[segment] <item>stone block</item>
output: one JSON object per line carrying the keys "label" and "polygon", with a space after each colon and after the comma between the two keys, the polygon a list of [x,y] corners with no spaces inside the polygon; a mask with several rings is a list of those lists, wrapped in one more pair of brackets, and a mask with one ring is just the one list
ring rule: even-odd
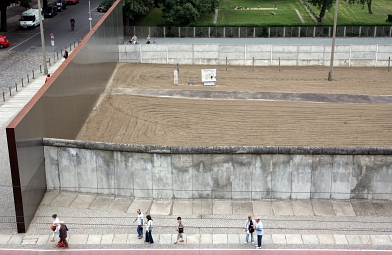
{"label": "stone block", "polygon": [[172,200],[164,200],[162,201],[156,200],[155,199],[151,206],[150,213],[150,214],[155,215],[169,215],[171,211],[172,205]]}
{"label": "stone block", "polygon": [[193,193],[192,178],[190,178],[193,174],[193,162],[192,155],[188,154],[173,154],[172,157],[173,179],[174,198],[190,199],[193,197]]}
{"label": "stone block", "polygon": [[272,235],[272,240],[274,244],[286,244],[286,236],[283,234],[272,234],[271,237]]}
{"label": "stone block", "polygon": [[200,244],[213,244],[213,235],[211,234],[204,234],[200,235]]}
{"label": "stone block", "polygon": [[332,206],[331,202],[328,200],[321,200],[315,201],[316,200],[312,201],[313,211],[314,209],[315,216],[335,216],[335,213]]}
{"label": "stone block", "polygon": [[331,202],[336,216],[344,216],[342,217],[351,216],[356,216],[350,201],[340,201],[332,200]]}
{"label": "stone block", "polygon": [[114,201],[114,197],[113,197],[98,195],[92,202],[90,206],[90,209],[94,210],[98,210],[107,211],[113,202]]}
{"label": "stone block", "polygon": [[[79,149],[73,148],[69,148],[60,147],[58,150],[59,174],[59,178],[61,185],[61,190],[65,190],[73,192],[79,192],[79,178],[81,178],[80,181],[84,186],[91,185],[97,178],[91,178],[90,180],[87,178],[83,178],[83,176],[78,176],[78,169],[80,166],[80,158],[81,160]],[[94,192],[97,191],[95,183],[95,188]],[[58,199],[56,198],[54,202]],[[64,206],[69,206],[69,204]],[[94,191],[89,191],[92,192]]]}
{"label": "stone block", "polygon": [[[139,239],[138,240],[137,234],[128,234],[126,237],[126,243],[129,244],[139,244],[139,245],[144,243],[145,237],[143,234],[143,238]],[[154,234],[153,238],[156,238]],[[113,239],[113,243],[114,245],[114,241]],[[156,239],[159,240],[159,239],[160,238]],[[116,238],[116,235],[115,236]]]}
{"label": "stone block", "polygon": [[97,184],[97,188],[100,194],[115,195],[115,166],[114,151],[102,151],[98,150],[95,154],[96,154],[96,172]]}
{"label": "stone block", "polygon": [[373,208],[374,208],[376,213],[378,217],[392,217],[392,205],[391,201],[372,201]]}
{"label": "stone block", "polygon": [[300,201],[296,200],[298,201],[292,201],[291,204],[294,216],[314,216],[314,213],[312,205],[310,201],[309,200],[305,201]]}
{"label": "stone block", "polygon": [[320,244],[335,244],[335,240],[333,235],[331,234],[318,234],[318,237]]}
{"label": "stone block", "polygon": [[152,185],[153,191],[153,197],[159,199],[172,199],[173,195],[173,185],[172,181],[173,181],[172,175],[171,156],[164,154],[153,154],[152,159],[152,173],[153,187]]}
{"label": "stone block", "polygon": [[52,206],[59,207],[70,207],[73,201],[74,201],[78,194],[76,193],[65,192],[61,192],[55,199],[52,203]]}
{"label": "stone block", "polygon": [[213,181],[212,160],[212,154],[197,154],[193,156],[193,164],[194,168],[192,174],[192,184],[194,192],[193,193],[193,198],[200,199],[208,199],[212,198]]}
{"label": "stone block", "polygon": [[312,155],[294,155],[292,159],[292,171],[291,175],[292,179],[291,178],[292,183],[291,192],[291,199],[310,199],[311,184],[312,162]]}
{"label": "stone block", "polygon": [[332,174],[331,193],[331,199],[350,199],[352,174],[353,174],[353,155],[335,155],[333,158]]}
{"label": "stone block", "polygon": [[148,198],[152,197],[153,178],[152,167],[152,154],[146,153],[132,153],[131,158],[134,169],[138,169],[134,173],[134,179],[133,177],[134,187],[134,193],[136,198]]}
{"label": "stone block", "polygon": [[60,185],[59,172],[58,157],[57,155],[58,151],[58,147],[44,146],[45,164],[45,169],[50,169],[50,171],[45,171],[46,175],[46,179],[47,187],[48,190],[55,189],[59,189]]}
{"label": "stone block", "polygon": [[[232,191],[232,199],[247,199],[251,198],[253,170],[253,155],[249,154],[236,154],[232,156],[233,164],[233,168]],[[249,213],[245,212],[245,215]]]}
{"label": "stone block", "polygon": [[20,234],[16,234],[18,235],[11,235],[10,238],[11,239],[9,239],[7,244],[20,245],[22,242],[24,235]]}
{"label": "stone block", "polygon": [[110,206],[108,210],[110,211],[127,212],[129,208],[132,203],[133,200],[130,198],[120,197],[116,197],[113,202]]}
{"label": "stone block", "polygon": [[212,243],[215,244],[227,244],[228,240],[227,238],[227,234],[213,234],[212,237]]}
{"label": "stone block", "polygon": [[227,234],[227,243],[230,244],[239,244],[240,242],[240,235],[238,234]]}
{"label": "stone block", "polygon": [[252,202],[253,206],[253,215],[256,216],[264,216],[264,215],[268,216],[273,215],[272,201],[254,201]]}
{"label": "stone block", "polygon": [[148,211],[152,202],[152,200],[146,200],[138,199],[134,199],[132,202],[132,203],[128,209],[127,213],[132,213],[136,219],[137,214],[136,213],[137,209],[140,209],[143,214],[147,214]]}
{"label": "stone block", "polygon": [[193,205],[192,201],[184,201],[174,200],[173,202],[173,206],[172,213],[174,216],[191,215],[193,214]]}
{"label": "stone block", "polygon": [[194,235],[187,235],[186,238],[186,243],[189,244],[200,244],[200,234],[196,234]]}
{"label": "stone block", "polygon": [[234,215],[242,215],[244,216],[253,215],[253,203],[250,201],[232,201],[232,210]]}
{"label": "stone block", "polygon": [[212,185],[213,183],[212,190],[212,198],[219,199],[228,199],[232,197],[232,191],[233,169],[232,156],[223,154],[212,154]]}
{"label": "stone block", "polygon": [[348,242],[348,244],[353,245],[357,245],[362,244],[362,243],[358,235],[346,235],[346,238]]}
{"label": "stone block", "polygon": [[[115,244],[127,244],[128,235],[126,234],[115,234],[113,238],[113,239],[112,243]],[[136,234],[134,235],[130,235],[129,234],[130,238],[134,238],[134,239],[138,240]]]}
{"label": "stone block", "polygon": [[207,199],[200,199],[202,200],[193,201],[192,204],[193,215],[212,215],[213,213],[213,203],[211,200]]}
{"label": "stone block", "polygon": [[37,240],[36,245],[45,245],[49,243],[51,238],[51,236],[47,235],[40,235]]}
{"label": "stone block", "polygon": [[360,239],[362,243],[362,244],[371,245],[372,243],[372,241],[369,235],[359,235]]}
{"label": "stone block", "polygon": [[77,194],[77,196],[73,201],[70,206],[70,207],[75,208],[81,208],[85,209],[89,208],[91,204],[94,200],[96,197],[96,195],[94,194]]}
{"label": "stone block", "polygon": [[303,244],[319,244],[319,241],[317,235],[313,234],[305,234],[307,235],[302,235]]}
{"label": "stone block", "polygon": [[70,235],[70,236],[68,241],[70,245],[73,244],[86,244],[88,239],[88,235],[80,234],[74,234]]}
{"label": "stone block", "polygon": [[271,193],[271,198],[280,199],[289,199],[291,195],[292,173],[292,165],[293,155],[279,154],[273,154],[272,157],[272,175],[271,184],[272,182],[271,188],[272,192]]}
{"label": "stone block", "polygon": [[86,243],[89,244],[101,244],[102,236],[103,235],[88,235],[88,238]]}
{"label": "stone block", "polygon": [[[262,240],[262,245],[269,245],[273,244],[272,235],[263,235]],[[257,243],[257,236],[255,236],[255,243]]]}
{"label": "stone block", "polygon": [[49,190],[45,193],[44,197],[41,202],[41,205],[51,205],[52,203],[58,195],[61,192],[58,190]]}
{"label": "stone block", "polygon": [[104,234],[103,236],[102,234],[101,243],[102,244],[111,244],[113,243],[114,235],[115,234]]}
{"label": "stone block", "polygon": [[375,216],[377,215],[371,201],[365,200],[351,200],[351,203],[354,211],[357,216]]}
{"label": "stone block", "polygon": [[372,241],[373,245],[392,245],[392,241],[389,235],[370,235],[370,237]]}
{"label": "stone block", "polygon": [[172,240],[172,234],[160,234],[159,240],[159,244],[172,244],[175,242],[173,241]]}
{"label": "stone block", "polygon": [[302,237],[300,234],[286,234],[286,240],[287,244],[303,244]]}
{"label": "stone block", "polygon": [[213,203],[213,214],[216,215],[232,215],[233,210],[232,209],[232,205],[231,200],[214,200]]}
{"label": "stone block", "polygon": [[348,244],[348,242],[345,235],[334,235],[335,243],[338,244]]}
{"label": "stone block", "polygon": [[330,199],[331,186],[332,180],[332,173],[333,157],[329,155],[313,155],[312,181],[311,194],[311,198],[316,199]]}
{"label": "stone block", "polygon": [[274,214],[275,215],[289,215],[289,216],[293,215],[293,213],[291,205],[291,201],[287,200],[285,201],[274,201],[272,202],[272,206]]}
{"label": "stone block", "polygon": [[136,168],[134,166],[134,159],[138,157],[132,154],[134,153],[124,152],[115,152],[114,156],[115,164],[115,173],[114,180],[116,189],[115,190],[115,195],[118,196],[132,197],[136,196],[135,191],[134,182],[135,184],[135,174],[134,172]]}

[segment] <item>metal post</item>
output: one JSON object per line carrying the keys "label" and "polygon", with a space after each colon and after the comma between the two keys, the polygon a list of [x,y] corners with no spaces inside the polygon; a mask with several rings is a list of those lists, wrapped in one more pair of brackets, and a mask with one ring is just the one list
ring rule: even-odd
{"label": "metal post", "polygon": [[[29,80],[29,74],[27,74],[27,82],[30,83]],[[23,88],[23,83],[22,86]]]}
{"label": "metal post", "polygon": [[12,96],[11,91],[11,87],[9,87],[10,97]]}
{"label": "metal post", "polygon": [[253,56],[252,65],[252,69],[254,72],[254,58]]}
{"label": "metal post", "polygon": [[71,52],[72,47],[72,43],[70,43],[69,51],[70,50]]}
{"label": "metal post", "polygon": [[63,57],[62,48],[61,50],[61,54]]}
{"label": "metal post", "polygon": [[41,6],[41,2],[42,1],[38,0],[39,17],[40,23],[40,31],[41,37],[42,51],[43,55],[44,73],[45,75],[49,73],[48,72],[46,61],[46,52],[45,47],[44,32],[42,19],[42,15],[41,10],[42,12]]}
{"label": "metal post", "polygon": [[[15,81],[16,93],[18,91],[17,87],[17,83]],[[22,81],[23,83],[23,79],[22,77]]]}
{"label": "metal post", "polygon": [[336,30],[337,21],[338,9],[338,0],[336,0],[336,4],[334,20],[333,33],[332,45],[331,52],[330,73],[329,71],[328,77],[328,81],[332,81],[333,77],[332,76],[333,71],[334,53],[335,48]]}
{"label": "metal post", "polygon": [[91,13],[90,0],[89,3],[89,19],[90,31],[92,28],[92,20]]}
{"label": "metal post", "polygon": [[279,58],[279,73],[280,71],[280,56]]}
{"label": "metal post", "polygon": [[[23,78],[21,78],[22,88],[24,83],[23,81]],[[15,86],[17,84],[15,81]]]}
{"label": "metal post", "polygon": [[42,73],[42,66],[40,64],[40,73]]}
{"label": "metal post", "polygon": [[3,101],[5,101],[5,94],[6,93],[2,92],[3,97]]}
{"label": "metal post", "polygon": [[390,67],[391,57],[389,57],[388,66],[388,72],[390,72]]}
{"label": "metal post", "polygon": [[227,69],[227,56],[226,58],[226,71]]}
{"label": "metal post", "polygon": [[177,71],[179,75],[179,63],[177,63]]}
{"label": "metal post", "polygon": [[49,57],[49,61],[47,62],[49,62],[49,66],[51,66],[51,61]]}
{"label": "metal post", "polygon": [[74,40],[74,48],[76,48],[75,44],[76,45],[75,41]]}
{"label": "metal post", "polygon": [[33,77],[31,78],[35,79],[34,72],[34,70],[32,70]]}

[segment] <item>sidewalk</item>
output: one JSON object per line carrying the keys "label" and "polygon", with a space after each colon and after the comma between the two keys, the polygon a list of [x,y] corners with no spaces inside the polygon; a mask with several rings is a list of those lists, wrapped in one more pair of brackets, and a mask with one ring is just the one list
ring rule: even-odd
{"label": "sidewalk", "polygon": [[[55,249],[53,242],[50,242],[51,234],[49,227],[52,221],[51,215],[56,212],[60,220],[64,221],[69,228],[68,237],[70,247],[74,249],[184,249],[255,249],[254,245],[245,243],[244,226],[248,215],[261,218],[264,226],[263,249],[344,249],[367,250],[392,250],[392,205],[390,201],[381,201],[355,200],[347,201],[325,200],[308,200],[304,201],[274,200],[243,201],[229,200],[160,200],[138,199],[66,192],[48,191],[45,196],[26,234],[12,235],[0,235],[0,247],[6,248]],[[137,239],[136,226],[133,222],[139,207],[145,215],[150,214],[154,221],[153,237],[155,244],[145,244],[143,239]],[[177,216],[182,216],[185,227],[184,243],[174,244],[177,234],[175,229]]]}

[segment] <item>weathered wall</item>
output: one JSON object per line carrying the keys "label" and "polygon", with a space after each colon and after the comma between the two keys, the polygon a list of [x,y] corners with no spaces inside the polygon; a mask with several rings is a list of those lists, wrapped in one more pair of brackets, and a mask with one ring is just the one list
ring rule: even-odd
{"label": "weathered wall", "polygon": [[[226,64],[226,57],[228,65],[252,65],[261,66],[277,65],[290,66],[329,66],[331,57],[331,46],[319,45],[235,45],[203,44],[181,45],[183,44],[138,44],[136,45],[119,45],[119,61],[124,62],[147,63],[170,64],[197,64],[220,65]],[[392,45],[337,45],[335,49],[334,66],[388,66],[389,59],[392,55]]]}
{"label": "weathered wall", "polygon": [[53,139],[44,138],[45,166],[48,189],[58,189],[66,191],[85,192],[119,196],[158,198],[169,199],[173,198],[264,199],[268,198],[279,199],[346,199],[355,198],[392,200],[392,148],[343,148],[339,147],[323,148],[301,147],[172,147],[128,145]]}

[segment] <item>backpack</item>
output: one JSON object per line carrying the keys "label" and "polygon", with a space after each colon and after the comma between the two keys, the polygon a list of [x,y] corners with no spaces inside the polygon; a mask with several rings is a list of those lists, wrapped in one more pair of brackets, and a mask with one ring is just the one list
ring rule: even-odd
{"label": "backpack", "polygon": [[253,233],[254,231],[254,224],[252,219],[249,223],[249,233]]}

